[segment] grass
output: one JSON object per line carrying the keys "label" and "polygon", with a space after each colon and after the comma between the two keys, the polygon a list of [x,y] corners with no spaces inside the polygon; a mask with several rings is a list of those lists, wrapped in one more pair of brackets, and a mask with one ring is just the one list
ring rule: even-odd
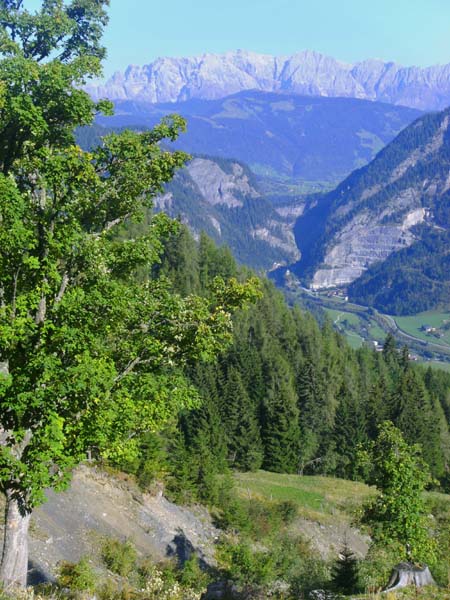
{"label": "grass", "polygon": [[298,508],[299,515],[310,520],[325,522],[335,521],[337,516],[345,518],[372,495],[371,489],[362,483],[346,481],[329,477],[278,474],[259,471],[255,473],[235,473],[236,486],[241,496],[248,497],[256,497],[268,500],[294,502]]}
{"label": "grass", "polygon": [[348,342],[352,348],[357,349],[363,346],[365,340],[359,333],[363,325],[363,321],[357,314],[336,309],[325,308],[325,310],[329,316],[336,328],[340,330],[346,337]]}
{"label": "grass", "polygon": [[450,362],[432,361],[426,361],[418,363],[426,367],[430,367],[434,369],[440,369],[450,373]]}
{"label": "grass", "polygon": [[[428,342],[444,345],[450,345],[450,328],[446,330],[440,329],[445,322],[446,321],[450,321],[450,312],[446,312],[430,311],[407,317],[394,317],[395,320],[400,329],[413,336]],[[421,330],[423,325],[429,325],[438,329],[443,333],[443,338],[438,338]]]}

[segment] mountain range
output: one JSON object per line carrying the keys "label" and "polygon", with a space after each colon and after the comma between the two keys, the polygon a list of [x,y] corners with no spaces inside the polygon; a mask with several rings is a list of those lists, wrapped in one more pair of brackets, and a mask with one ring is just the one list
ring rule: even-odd
{"label": "mountain range", "polygon": [[255,90],[316,96],[345,97],[373,100],[425,110],[437,110],[450,106],[450,64],[423,68],[413,66],[404,67],[395,63],[372,59],[352,64],[348,64],[319,53],[307,50],[288,56],[277,57],[239,50],[222,54],[208,54],[187,58],[159,58],[149,64],[142,66],[131,65],[123,72],[117,72],[103,85],[90,85],[87,89],[94,98],[108,97],[112,100],[137,100],[153,103],[186,101],[194,98],[205,99],[218,99],[245,90]]}
{"label": "mountain range", "polygon": [[415,109],[350,98],[331,98],[313,97],[255,91],[246,91],[217,100],[191,100],[183,102],[157,104],[135,101],[116,101],[114,117],[98,117],[98,123],[108,127],[139,126],[153,127],[162,117],[172,113],[180,114],[187,119],[187,132],[179,137],[174,147],[199,155],[216,156],[245,162],[258,175],[271,178],[288,178],[313,184],[328,183],[328,187],[337,184],[353,170],[366,164],[405,127],[423,113]]}

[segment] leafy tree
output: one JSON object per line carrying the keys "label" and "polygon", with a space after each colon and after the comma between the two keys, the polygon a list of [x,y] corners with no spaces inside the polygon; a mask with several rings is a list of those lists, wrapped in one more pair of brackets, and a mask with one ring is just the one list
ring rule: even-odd
{"label": "leafy tree", "polygon": [[371,483],[377,486],[379,493],[366,509],[366,519],[373,525],[373,538],[375,543],[393,547],[400,560],[411,556],[414,561],[429,560],[433,557],[433,545],[428,534],[425,515],[426,511],[422,494],[425,487],[430,480],[429,471],[421,456],[420,448],[416,445],[410,446],[406,443],[400,431],[391,422],[387,421],[381,425],[378,437],[371,450],[369,459],[373,467]]}
{"label": "leafy tree", "polygon": [[197,397],[180,370],[188,361],[208,359],[231,340],[231,310],[254,297],[254,285],[213,279],[208,298],[174,295],[167,280],[149,276],[162,250],[162,242],[177,226],[163,216],[152,219],[144,233],[129,239],[116,235],[123,224],[141,219],[153,197],[188,158],[184,153],[163,151],[159,143],[166,138],[173,141],[184,128],[183,120],[175,116],[146,133],[127,132],[106,137],[101,147],[88,154],[74,144],[73,128],[90,123],[99,107],[79,88],[86,78],[98,74],[103,50],[98,42],[106,19],[107,0],[44,0],[41,9],[32,14],[23,7],[23,1],[0,1],[0,169],[0,361],[4,364],[0,378],[0,487],[6,498],[6,522],[0,576],[4,584],[25,584],[27,565],[27,533],[31,512],[44,498],[45,487],[63,488],[71,470],[83,457],[88,448],[110,459],[131,461],[139,448],[139,433],[159,430],[183,408],[193,407]]}

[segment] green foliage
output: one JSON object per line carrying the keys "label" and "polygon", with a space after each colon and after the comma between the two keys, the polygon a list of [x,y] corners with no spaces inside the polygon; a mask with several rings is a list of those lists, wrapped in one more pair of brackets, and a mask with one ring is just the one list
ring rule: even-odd
{"label": "green foliage", "polygon": [[397,560],[411,558],[412,560],[429,562],[435,560],[434,544],[430,537],[427,525],[425,505],[422,494],[425,487],[430,481],[429,472],[423,460],[418,446],[409,446],[405,441],[400,431],[390,422],[385,422],[380,428],[378,437],[371,450],[370,459],[373,466],[371,481],[380,492],[366,509],[366,518],[372,525],[374,542],[381,545],[392,546],[397,554]]}
{"label": "green foliage", "polygon": [[351,550],[345,542],[341,550],[338,558],[335,562],[332,569],[332,585],[335,590],[349,595],[357,591],[359,582],[358,561]]}
{"label": "green foliage", "polygon": [[[75,145],[75,128],[91,124],[97,112],[111,110],[107,102],[94,103],[82,88],[87,79],[100,75],[100,60],[105,54],[99,42],[106,18],[107,0],[51,0],[33,13],[25,9],[22,2],[0,3],[0,71],[0,360],[7,365],[7,373],[0,376],[0,415],[5,434],[0,454],[0,487],[6,494],[12,490],[24,513],[44,500],[43,489],[64,487],[71,468],[83,458],[87,449],[115,463],[133,463],[142,447],[140,435],[158,431],[177,416],[179,411],[198,405],[198,396],[181,371],[189,362],[209,360],[232,339],[231,312],[257,297],[256,282],[246,284],[211,276],[208,297],[174,293],[166,276],[154,272],[163,248],[163,240],[175,232],[179,226],[163,215],[151,217],[152,200],[189,157],[182,152],[163,150],[163,141],[174,141],[185,128],[185,121],[176,115],[165,118],[150,131],[112,133],[104,137],[100,146],[87,153]],[[146,217],[146,227],[137,226]]]}
{"label": "green foliage", "polygon": [[186,560],[182,567],[179,577],[179,581],[182,586],[187,589],[191,589],[198,592],[204,590],[209,582],[210,578],[207,573],[201,570],[198,556],[194,555],[187,560]]}
{"label": "green foliage", "polygon": [[271,581],[274,577],[274,556],[264,551],[256,551],[249,543],[243,542],[222,542],[217,551],[217,557],[222,569],[225,569],[229,578],[240,586],[259,585],[265,584]]}
{"label": "green foliage", "polygon": [[106,538],[103,542],[101,548],[101,557],[106,567],[111,571],[123,577],[128,576],[136,567],[137,553],[133,544],[128,540],[124,542],[113,538]]}
{"label": "green foliage", "polygon": [[[433,476],[445,484],[445,464],[450,458],[450,439],[448,424],[450,418],[449,375],[439,372],[427,373],[405,360],[405,349],[399,351],[393,338],[388,336],[383,353],[376,353],[365,347],[353,352],[327,322],[320,328],[311,316],[297,308],[290,309],[270,284],[264,281],[262,298],[246,312],[237,312],[234,318],[233,343],[213,364],[189,366],[188,375],[202,402],[202,406],[182,415],[177,436],[168,435],[170,484],[172,496],[185,501],[202,500],[214,505],[218,500],[217,475],[231,467],[236,470],[256,470],[262,466],[271,471],[309,474],[320,473],[356,479],[367,479],[367,472],[356,459],[359,446],[376,438],[379,424],[390,418],[404,433],[407,440],[420,443]],[[217,249],[204,234],[197,245],[189,240],[186,229],[172,235],[165,250],[160,270],[171,278],[174,287],[194,285],[197,293],[208,296],[210,292],[206,286],[213,276],[235,275],[239,281],[248,275],[237,267],[222,249]],[[185,265],[189,276],[185,279],[176,268],[177,263]]]}
{"label": "green foliage", "polygon": [[96,575],[93,570],[87,558],[83,557],[78,563],[72,564],[74,563],[63,562],[60,566],[58,582],[60,586],[75,591],[94,591],[97,581]]}

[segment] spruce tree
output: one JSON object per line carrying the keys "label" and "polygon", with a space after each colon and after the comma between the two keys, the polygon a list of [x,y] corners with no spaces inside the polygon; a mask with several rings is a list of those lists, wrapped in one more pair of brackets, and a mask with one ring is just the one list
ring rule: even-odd
{"label": "spruce tree", "polygon": [[356,455],[359,447],[367,442],[366,425],[364,412],[356,394],[351,392],[347,386],[343,385],[339,395],[339,405],[337,410],[333,435],[335,443],[337,458],[337,465],[335,473],[338,477],[349,479],[357,479],[358,475],[356,464]]}
{"label": "spruce tree", "polygon": [[299,414],[297,406],[297,399],[293,383],[293,379],[286,361],[278,355],[274,348],[274,354],[267,362],[265,366],[265,372],[267,376],[266,393],[262,408],[262,419],[264,450],[264,457],[263,468],[270,471],[285,473],[293,473],[297,471],[299,463],[300,431],[299,424]]}
{"label": "spruce tree", "polygon": [[243,384],[241,376],[238,369],[232,365],[227,372],[227,380],[223,392],[223,422],[225,426],[228,444],[228,453],[231,466],[239,470],[250,471],[260,468],[262,461],[262,442],[256,412],[256,408],[252,403]]}
{"label": "spruce tree", "polygon": [[332,568],[332,585],[335,591],[350,595],[358,590],[359,575],[358,562],[356,558],[346,541],[345,541],[337,559]]}
{"label": "spruce tree", "polygon": [[398,401],[397,414],[394,422],[402,432],[406,441],[411,444],[416,443],[421,445],[424,459],[432,470],[433,475],[438,477],[443,475],[444,468],[440,446],[440,438],[438,416],[434,414],[427,390],[418,374],[410,368],[407,368],[400,377],[396,393]]}

